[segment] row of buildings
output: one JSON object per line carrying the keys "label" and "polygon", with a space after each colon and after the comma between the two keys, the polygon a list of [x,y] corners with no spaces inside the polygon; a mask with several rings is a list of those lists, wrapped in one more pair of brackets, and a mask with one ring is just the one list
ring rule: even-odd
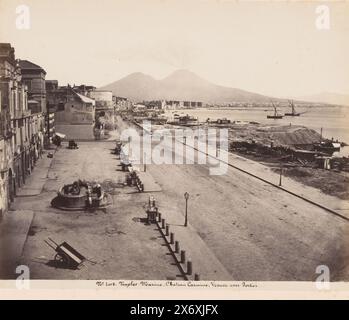
{"label": "row of buildings", "polygon": [[111,91],[99,90],[94,86],[78,85],[73,85],[59,86],[57,80],[46,80],[47,104],[47,109],[54,114],[55,129],[57,133],[61,133],[68,139],[88,140],[99,139],[104,135],[105,129],[114,129],[115,125],[115,117],[116,111],[121,110],[128,109],[131,103],[128,99],[114,96]]}
{"label": "row of buildings", "polygon": [[136,106],[143,105],[148,109],[153,109],[172,110],[180,109],[199,108],[206,106],[203,102],[199,101],[193,101],[173,100],[154,100],[152,101],[144,101],[141,103],[136,104]]}
{"label": "row of buildings", "polygon": [[64,136],[68,139],[99,139],[107,126],[114,127],[114,116],[117,109],[123,110],[130,108],[130,100],[113,96],[111,92],[99,90],[92,86],[80,85],[59,86],[57,80],[45,80],[46,72],[42,67],[27,60],[16,59],[14,48],[8,43],[0,43],[0,217],[7,211],[19,188],[25,183],[28,176],[34,168],[37,161],[42,155],[44,149],[49,147],[55,135]]}
{"label": "row of buildings", "polygon": [[162,101],[162,108],[165,109],[172,109],[191,108],[200,108],[204,106],[203,102],[199,101],[187,101],[169,100],[166,100]]}

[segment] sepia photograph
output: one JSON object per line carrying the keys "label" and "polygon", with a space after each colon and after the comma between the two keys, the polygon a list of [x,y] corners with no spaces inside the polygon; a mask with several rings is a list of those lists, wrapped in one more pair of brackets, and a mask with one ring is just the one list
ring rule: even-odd
{"label": "sepia photograph", "polygon": [[53,288],[70,283],[75,288],[87,280],[93,288],[164,288],[177,291],[192,287],[208,290],[213,288],[258,290],[263,285],[308,285],[307,290],[330,291],[339,283],[349,299],[349,139],[349,2],[345,0],[334,1],[164,0],[74,0],[0,0],[0,288],[23,289],[40,279]]}

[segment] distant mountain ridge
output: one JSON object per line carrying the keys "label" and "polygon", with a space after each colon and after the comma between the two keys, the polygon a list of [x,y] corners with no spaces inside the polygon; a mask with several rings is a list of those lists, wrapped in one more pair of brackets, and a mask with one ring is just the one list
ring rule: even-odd
{"label": "distant mountain ridge", "polygon": [[134,101],[160,100],[201,101],[207,103],[225,103],[238,102],[247,103],[270,102],[270,98],[276,101],[280,101],[285,99],[273,98],[259,94],[235,88],[226,87],[214,84],[200,77],[191,71],[185,70],[177,70],[162,80],[157,80],[150,76],[139,72],[133,73],[119,80],[100,88],[100,89],[112,91],[114,95],[126,97]]}
{"label": "distant mountain ridge", "polygon": [[[236,102],[245,103],[268,103],[272,100],[276,102],[287,103],[287,99],[272,97],[240,89],[217,85],[204,79],[190,71],[181,69],[174,72],[165,78],[158,80],[149,75],[139,72],[133,73],[119,80],[99,88],[112,91],[114,95],[119,96],[126,97],[136,102],[156,100],[201,101],[205,103],[219,104]],[[330,93],[326,92],[316,95],[312,95],[295,98],[297,102],[321,103],[335,105],[349,105],[349,95]]]}
{"label": "distant mountain ridge", "polygon": [[299,97],[297,98],[299,99],[312,102],[318,102],[332,104],[338,105],[349,106],[349,94],[342,94],[330,92],[323,92],[318,94]]}

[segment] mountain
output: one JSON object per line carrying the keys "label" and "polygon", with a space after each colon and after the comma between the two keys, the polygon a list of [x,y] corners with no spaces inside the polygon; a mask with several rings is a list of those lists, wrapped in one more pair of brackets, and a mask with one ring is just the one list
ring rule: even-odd
{"label": "mountain", "polygon": [[299,100],[302,100],[314,102],[319,102],[331,104],[342,105],[349,106],[349,94],[341,94],[328,92],[324,92],[318,94],[305,96],[296,98]]}
{"label": "mountain", "polygon": [[119,96],[126,97],[134,101],[151,100],[153,99],[152,96],[154,92],[156,92],[158,85],[158,81],[148,75],[138,72],[137,73],[133,73],[113,83],[103,87],[100,89],[112,91],[114,95]]}
{"label": "mountain", "polygon": [[246,102],[270,102],[270,97],[234,88],[226,87],[214,84],[200,77],[194,73],[187,70],[177,70],[167,77],[161,80],[157,80],[150,76],[139,72],[131,74],[119,80],[100,88],[100,89],[112,91],[114,95],[126,97],[134,101],[153,100],[179,100],[200,101],[208,103],[217,103]]}

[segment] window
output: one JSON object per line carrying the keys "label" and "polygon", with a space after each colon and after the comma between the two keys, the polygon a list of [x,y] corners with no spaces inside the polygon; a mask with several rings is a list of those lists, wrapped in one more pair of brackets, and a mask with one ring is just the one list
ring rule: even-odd
{"label": "window", "polygon": [[58,111],[64,111],[64,103],[59,103],[58,106]]}
{"label": "window", "polygon": [[32,84],[30,80],[25,80],[23,81],[26,86],[27,86],[27,87],[29,93],[32,89]]}

